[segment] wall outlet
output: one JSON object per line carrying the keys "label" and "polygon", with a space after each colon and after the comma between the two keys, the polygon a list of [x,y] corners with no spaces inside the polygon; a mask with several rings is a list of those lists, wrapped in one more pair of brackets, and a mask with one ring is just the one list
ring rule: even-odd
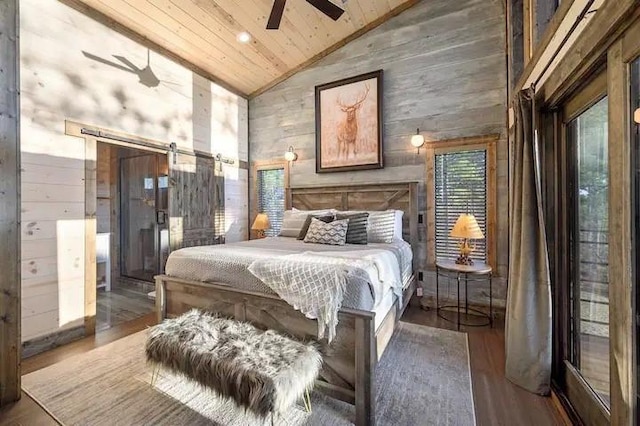
{"label": "wall outlet", "polygon": [[423,295],[423,288],[419,286],[416,290],[416,294],[418,297],[422,297]]}

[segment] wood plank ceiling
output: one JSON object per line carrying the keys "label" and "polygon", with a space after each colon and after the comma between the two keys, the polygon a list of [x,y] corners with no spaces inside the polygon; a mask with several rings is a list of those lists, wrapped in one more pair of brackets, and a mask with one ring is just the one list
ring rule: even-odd
{"label": "wood plank ceiling", "polygon": [[[338,21],[333,21],[304,0],[288,0],[279,30],[266,30],[266,25],[273,2],[269,0],[79,0],[85,5],[97,12],[91,15],[103,15],[208,74],[214,81],[223,82],[239,94],[250,97],[263,91],[358,36],[415,4],[418,0],[332,0],[346,11]],[[236,39],[241,31],[251,34],[251,42],[244,44]]]}

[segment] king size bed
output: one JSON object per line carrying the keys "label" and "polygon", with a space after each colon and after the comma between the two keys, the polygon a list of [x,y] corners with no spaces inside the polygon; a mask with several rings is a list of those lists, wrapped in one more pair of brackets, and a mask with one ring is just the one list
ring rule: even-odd
{"label": "king size bed", "polygon": [[[329,395],[355,405],[357,425],[375,425],[375,367],[392,336],[397,322],[405,309],[415,289],[415,250],[417,243],[417,183],[412,183],[310,187],[287,189],[286,207],[311,211],[335,209],[342,211],[388,211],[392,209],[402,213],[401,237],[397,236],[393,240],[362,245],[349,244],[340,246],[311,243],[289,237],[276,237],[218,246],[192,247],[173,252],[167,263],[165,275],[156,277],[156,306],[159,320],[180,315],[194,307],[252,323],[260,328],[276,330],[302,340],[318,340],[323,356],[323,367],[315,388]],[[323,268],[344,273],[344,278],[335,314],[328,309],[312,310],[304,305],[304,297],[292,303],[290,287],[315,282],[305,273]],[[306,269],[300,267],[304,264],[313,266]]]}

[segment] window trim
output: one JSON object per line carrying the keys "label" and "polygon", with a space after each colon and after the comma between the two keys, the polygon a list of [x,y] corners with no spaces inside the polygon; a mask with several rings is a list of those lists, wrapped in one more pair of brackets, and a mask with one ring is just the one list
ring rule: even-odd
{"label": "window trim", "polygon": [[498,133],[489,135],[477,136],[435,141],[426,143],[426,176],[427,210],[427,268],[431,270],[435,269],[436,258],[435,239],[435,156],[441,154],[472,150],[486,150],[487,190],[487,228],[486,237],[487,263],[496,269],[496,230],[497,176],[496,171],[497,167],[496,146],[500,137]]}
{"label": "window trim", "polygon": [[268,160],[266,161],[257,161],[252,164],[252,182],[253,188],[250,192],[250,204],[251,206],[249,218],[248,228],[250,239],[255,237],[254,232],[250,229],[258,213],[258,201],[259,197],[258,190],[258,171],[269,170],[284,169],[285,210],[290,208],[290,207],[287,195],[290,187],[290,164],[285,160]]}

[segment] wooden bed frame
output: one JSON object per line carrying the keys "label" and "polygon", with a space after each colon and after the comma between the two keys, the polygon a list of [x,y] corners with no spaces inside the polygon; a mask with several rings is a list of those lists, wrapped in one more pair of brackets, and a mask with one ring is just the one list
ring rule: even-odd
{"label": "wooden bed frame", "polygon": [[[329,346],[324,338],[320,343],[323,356],[323,366],[320,378],[316,383],[316,388],[333,397],[355,405],[357,425],[375,425],[375,368],[393,334],[397,323],[405,309],[416,287],[415,271],[418,236],[417,182],[401,183],[293,188],[287,189],[287,206],[303,209],[337,208],[341,210],[375,210],[398,209],[404,211],[403,232],[405,240],[410,241],[414,252],[414,272],[410,284],[405,288],[402,306],[397,300],[376,331],[375,326],[375,313],[356,309],[342,308],[339,312],[339,320],[335,338]],[[302,340],[314,339],[317,334],[317,322],[306,317],[277,296],[232,288],[225,284],[191,281],[161,275],[156,277],[156,308],[159,322],[167,317],[177,316],[195,307],[244,321],[248,321],[260,328],[276,330]]]}

